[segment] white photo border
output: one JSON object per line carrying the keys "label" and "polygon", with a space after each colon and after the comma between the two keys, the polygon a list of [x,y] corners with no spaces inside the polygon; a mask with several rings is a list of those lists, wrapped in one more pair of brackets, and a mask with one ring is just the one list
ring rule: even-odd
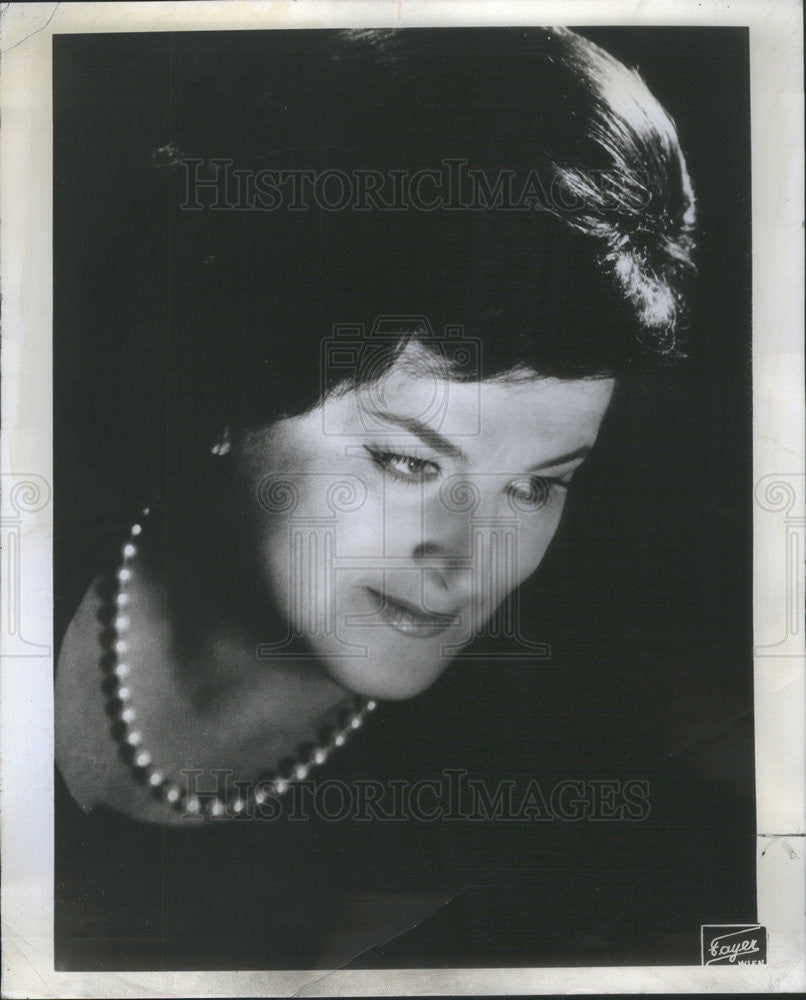
{"label": "white photo border", "polygon": [[[2,624],[0,635],[2,712],[3,996],[13,997],[273,996],[488,995],[568,993],[793,992],[804,989],[804,692],[803,553],[806,548],[803,344],[803,124],[802,13],[798,0],[717,2],[713,0],[619,0],[461,0],[449,4],[415,0],[231,2],[3,4],[0,74],[3,130],[0,164],[2,186],[0,252],[3,300],[2,387]],[[52,468],[52,275],[52,35],[59,33],[392,26],[493,25],[503,24],[748,26],[750,38],[753,230],[754,597],[758,920],[770,932],[767,966],[323,971],[90,973],[53,971],[53,923]]]}

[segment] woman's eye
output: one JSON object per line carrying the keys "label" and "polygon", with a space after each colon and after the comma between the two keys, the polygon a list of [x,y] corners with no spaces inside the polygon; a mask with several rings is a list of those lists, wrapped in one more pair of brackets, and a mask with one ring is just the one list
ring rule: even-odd
{"label": "woman's eye", "polygon": [[403,482],[412,483],[418,483],[433,480],[439,473],[439,468],[434,462],[413,456],[384,451],[370,451],[370,455],[378,466],[393,477]]}
{"label": "woman's eye", "polygon": [[548,479],[541,477],[532,477],[513,481],[509,488],[511,496],[521,505],[538,509],[544,506],[549,500],[553,487],[559,485],[566,485],[560,481]]}

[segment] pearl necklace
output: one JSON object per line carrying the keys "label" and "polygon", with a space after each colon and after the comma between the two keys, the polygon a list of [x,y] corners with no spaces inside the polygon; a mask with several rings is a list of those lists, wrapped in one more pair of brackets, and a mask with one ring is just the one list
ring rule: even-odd
{"label": "pearl necklace", "polygon": [[[127,657],[129,646],[126,637],[130,627],[130,602],[129,585],[133,575],[132,563],[138,553],[137,540],[144,530],[139,522],[131,526],[128,538],[122,547],[122,561],[116,573],[116,590],[114,594],[111,627],[104,637],[106,647],[100,661],[101,667],[109,675],[105,687],[110,697],[109,708],[114,720],[112,731],[136,780],[147,787],[156,798],[188,816],[213,818],[250,815],[253,807],[285,795],[293,782],[304,780],[312,768],[324,764],[335,750],[344,745],[352,733],[361,727],[367,715],[377,708],[375,700],[354,698],[353,708],[344,713],[341,726],[330,733],[329,738],[312,747],[308,753],[297,759],[286,775],[277,774],[274,778],[252,783],[248,794],[237,793],[226,798],[210,793],[198,794],[182,790],[177,782],[169,779],[164,770],[155,764],[150,753],[143,745],[143,734],[136,725],[137,717],[128,680],[131,675],[131,667]],[[142,512],[144,518],[150,514],[150,508],[146,507]]]}

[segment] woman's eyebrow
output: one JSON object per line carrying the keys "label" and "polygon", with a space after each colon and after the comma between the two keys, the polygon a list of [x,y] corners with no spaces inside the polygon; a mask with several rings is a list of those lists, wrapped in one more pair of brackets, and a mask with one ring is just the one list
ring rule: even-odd
{"label": "woman's eyebrow", "polygon": [[530,471],[535,472],[564,465],[578,459],[583,458],[589,454],[592,449],[592,445],[583,445],[571,452],[543,462],[538,465],[532,467]]}
{"label": "woman's eyebrow", "polygon": [[461,449],[428,425],[414,418],[392,413],[388,411],[373,409],[369,411],[371,415],[386,422],[395,424],[418,437],[428,446],[448,457],[462,460],[466,457]]}

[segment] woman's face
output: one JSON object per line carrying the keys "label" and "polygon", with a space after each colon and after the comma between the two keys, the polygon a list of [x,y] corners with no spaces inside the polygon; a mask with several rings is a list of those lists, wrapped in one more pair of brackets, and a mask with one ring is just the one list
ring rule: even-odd
{"label": "woman's face", "polygon": [[[247,434],[241,458],[246,478],[249,542],[257,556],[258,583],[288,622],[288,637],[262,653],[269,659],[300,655],[300,639],[337,683],[352,692],[381,699],[406,699],[426,689],[438,678],[462,646],[483,630],[511,592],[538,567],[556,531],[572,476],[594,443],[613,391],[613,380],[502,379],[463,384],[415,372],[401,360],[379,382],[326,399],[317,409]],[[511,615],[498,613],[497,628],[519,629]]]}

